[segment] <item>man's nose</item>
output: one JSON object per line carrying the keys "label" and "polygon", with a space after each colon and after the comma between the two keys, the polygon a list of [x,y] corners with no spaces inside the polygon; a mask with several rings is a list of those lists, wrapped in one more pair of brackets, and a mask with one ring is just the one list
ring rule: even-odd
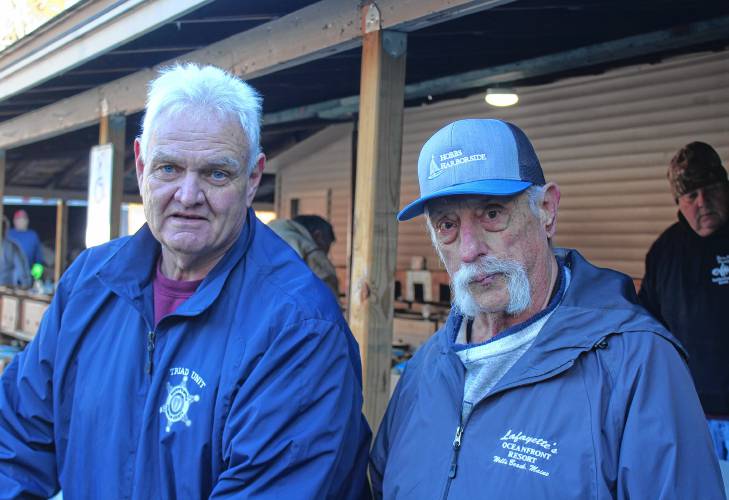
{"label": "man's nose", "polygon": [[705,194],[703,188],[699,188],[697,191],[697,194],[695,202],[697,207],[701,208],[705,206],[706,204],[706,199]]}
{"label": "man's nose", "polygon": [[461,220],[460,235],[460,251],[462,263],[469,263],[477,261],[481,256],[486,254],[488,251],[482,228],[474,221],[469,218],[465,218]]}
{"label": "man's nose", "polygon": [[192,172],[187,172],[183,177],[179,186],[175,194],[175,199],[184,206],[193,206],[203,202],[204,195],[200,185],[200,180],[197,174]]}

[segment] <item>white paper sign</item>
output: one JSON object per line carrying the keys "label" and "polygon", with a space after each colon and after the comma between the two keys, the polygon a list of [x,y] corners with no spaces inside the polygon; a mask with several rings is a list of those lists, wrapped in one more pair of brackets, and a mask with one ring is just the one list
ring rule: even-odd
{"label": "white paper sign", "polygon": [[104,243],[110,240],[111,197],[113,154],[113,144],[105,144],[92,147],[90,157],[89,167],[88,200],[86,235],[86,246],[90,247]]}

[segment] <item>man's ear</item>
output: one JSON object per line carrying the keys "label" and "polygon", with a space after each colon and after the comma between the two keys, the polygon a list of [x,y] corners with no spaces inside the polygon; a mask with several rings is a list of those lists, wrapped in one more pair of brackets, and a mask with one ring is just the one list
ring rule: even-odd
{"label": "man's ear", "polygon": [[142,182],[144,170],[144,164],[141,157],[141,143],[137,137],[134,142],[134,147],[135,163],[136,173],[140,195],[142,194]]}
{"label": "man's ear", "polygon": [[265,161],[266,159],[264,153],[259,153],[253,172],[249,176],[246,189],[246,206],[251,207],[256,193],[260,183],[265,166]]}
{"label": "man's ear", "polygon": [[540,208],[541,221],[549,239],[553,238],[556,232],[556,226],[559,203],[561,196],[560,190],[557,184],[549,181],[543,188],[543,196]]}

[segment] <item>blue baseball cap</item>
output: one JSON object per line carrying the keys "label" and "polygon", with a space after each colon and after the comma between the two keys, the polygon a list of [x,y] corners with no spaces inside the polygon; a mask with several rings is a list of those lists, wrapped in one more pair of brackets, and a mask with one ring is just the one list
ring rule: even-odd
{"label": "blue baseball cap", "polygon": [[400,222],[423,214],[427,201],[442,197],[460,195],[480,195],[507,196],[520,193],[533,185],[545,185],[545,180],[540,163],[529,140],[522,130],[510,123],[494,119],[466,119],[453,122],[440,129],[426,142],[421,150],[418,162],[418,173],[421,197],[402,208],[397,217]]}

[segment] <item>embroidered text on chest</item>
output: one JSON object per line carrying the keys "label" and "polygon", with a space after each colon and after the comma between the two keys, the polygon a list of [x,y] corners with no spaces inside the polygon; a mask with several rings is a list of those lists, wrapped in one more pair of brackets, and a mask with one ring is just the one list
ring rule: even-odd
{"label": "embroidered text on chest", "polygon": [[712,269],[712,282],[719,285],[724,285],[729,284],[729,255],[723,256],[716,255],[718,266]]}
{"label": "embroidered text on chest", "polygon": [[511,467],[543,476],[549,477],[549,462],[558,452],[557,443],[542,438],[530,436],[520,432],[513,432],[510,428],[500,439],[500,449],[493,457],[494,463]]}

